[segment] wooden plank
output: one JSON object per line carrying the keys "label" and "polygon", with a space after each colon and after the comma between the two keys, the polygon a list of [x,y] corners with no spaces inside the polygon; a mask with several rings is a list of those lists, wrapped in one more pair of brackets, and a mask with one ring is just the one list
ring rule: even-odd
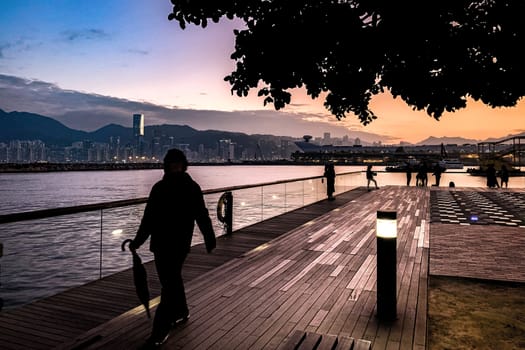
{"label": "wooden plank", "polygon": [[307,334],[303,331],[298,330],[294,330],[293,332],[288,339],[283,345],[283,346],[279,348],[282,350],[296,350],[298,347],[304,340]]}
{"label": "wooden plank", "polygon": [[370,341],[362,339],[357,339],[355,342],[353,350],[370,350],[372,347],[372,345]]}
{"label": "wooden plank", "polygon": [[303,341],[298,345],[297,350],[312,350],[316,349],[318,345],[321,341],[322,336],[318,334],[310,332],[306,332],[306,335]]}
{"label": "wooden plank", "polygon": [[336,348],[333,350],[352,350],[354,346],[354,338],[345,336],[339,336],[338,338],[338,342]]}
{"label": "wooden plank", "polygon": [[321,340],[317,347],[314,349],[319,350],[332,350],[337,346],[338,340],[336,335],[331,335],[326,334],[322,335]]}
{"label": "wooden plank", "polygon": [[[209,256],[201,247],[193,249],[183,271],[192,318],[171,332],[165,348],[208,348],[271,349],[282,348],[295,330],[306,331],[323,344],[323,339],[330,341],[337,336],[337,350],[352,338],[367,341],[377,349],[423,346],[426,341],[426,301],[427,295],[428,249],[420,246],[427,238],[429,231],[418,231],[428,214],[428,189],[390,186],[371,192],[362,192],[359,201],[352,202],[350,194],[345,201],[339,198],[322,209],[313,207],[241,230],[230,237],[218,239],[218,250]],[[146,319],[129,284],[131,275],[126,271],[72,293],[55,297],[56,303],[41,302],[33,309],[44,319],[46,310],[54,310],[58,316],[56,336],[61,334],[60,322],[75,319],[72,308],[79,308],[79,326],[91,328],[71,335],[68,339],[76,339],[71,345],[94,340],[86,349],[134,348],[148,337],[152,321]],[[375,316],[376,292],[375,237],[374,232],[376,211],[389,205],[397,208],[399,221],[398,238],[398,319],[390,324],[382,324]],[[89,305],[97,302],[97,295],[112,298],[122,299],[104,309],[104,300],[92,308],[82,308],[79,304]],[[9,320],[22,323],[31,313],[25,311],[18,316],[10,315]],[[134,311],[111,316],[130,303]],[[149,262],[153,281],[154,266]],[[289,228],[284,235],[277,231]],[[0,345],[4,339],[0,333]],[[98,291],[103,286],[109,289]],[[60,342],[67,345],[67,339]]]}

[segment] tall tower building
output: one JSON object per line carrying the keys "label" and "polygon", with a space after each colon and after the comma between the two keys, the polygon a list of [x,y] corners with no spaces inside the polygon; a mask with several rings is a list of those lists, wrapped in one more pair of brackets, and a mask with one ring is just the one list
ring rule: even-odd
{"label": "tall tower building", "polygon": [[329,132],[325,132],[323,138],[323,143],[324,145],[328,145],[331,144],[332,140],[331,139],[331,134]]}
{"label": "tall tower building", "polygon": [[144,114],[133,114],[133,131],[135,143],[136,155],[138,155],[142,156],[144,152],[143,153],[143,148],[144,126]]}

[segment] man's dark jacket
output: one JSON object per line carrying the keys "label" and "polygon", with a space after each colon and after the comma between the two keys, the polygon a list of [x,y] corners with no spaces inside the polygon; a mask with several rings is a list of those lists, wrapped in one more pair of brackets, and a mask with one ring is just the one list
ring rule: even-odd
{"label": "man's dark jacket", "polygon": [[155,253],[178,253],[187,254],[190,250],[195,220],[204,238],[206,248],[209,252],[215,248],[216,241],[214,231],[200,186],[184,171],[183,173],[165,174],[163,178],[153,186],[148,199],[142,220],[133,243],[135,249],[139,247],[151,236],[150,243],[150,250]]}

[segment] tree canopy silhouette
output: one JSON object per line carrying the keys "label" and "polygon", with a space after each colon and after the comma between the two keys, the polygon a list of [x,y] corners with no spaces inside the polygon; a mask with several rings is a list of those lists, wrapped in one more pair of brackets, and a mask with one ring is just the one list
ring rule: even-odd
{"label": "tree canopy silhouette", "polygon": [[411,0],[402,1],[382,0],[215,0],[211,1],[171,0],[174,8],[167,18],[177,21],[183,30],[189,24],[206,27],[209,21],[217,22],[223,17],[241,19],[246,26],[235,31],[235,48],[230,57],[236,61],[236,70],[224,78],[232,86],[231,91],[239,96],[247,96],[250,89],[256,88],[265,105],[272,102],[277,111],[290,103],[290,89],[303,87],[313,99],[325,94],[324,105],[338,120],[353,112],[365,126],[377,117],[368,105],[374,95],[388,91],[395,97],[399,97],[415,110],[425,110],[427,114],[437,119],[446,111],[454,111],[466,107],[467,97],[478,100],[492,107],[514,106],[525,94],[525,0],[435,0],[431,1]]}

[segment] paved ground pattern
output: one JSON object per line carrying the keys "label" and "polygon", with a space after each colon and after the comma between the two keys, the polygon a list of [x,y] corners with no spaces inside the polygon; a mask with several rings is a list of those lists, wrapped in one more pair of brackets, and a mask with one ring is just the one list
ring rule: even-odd
{"label": "paved ground pattern", "polygon": [[440,190],[438,191],[431,191],[430,200],[430,209],[431,223],[446,223],[466,225],[501,225],[519,227],[525,228],[525,193],[518,192],[496,191],[487,191],[483,192],[475,191],[454,191]]}

